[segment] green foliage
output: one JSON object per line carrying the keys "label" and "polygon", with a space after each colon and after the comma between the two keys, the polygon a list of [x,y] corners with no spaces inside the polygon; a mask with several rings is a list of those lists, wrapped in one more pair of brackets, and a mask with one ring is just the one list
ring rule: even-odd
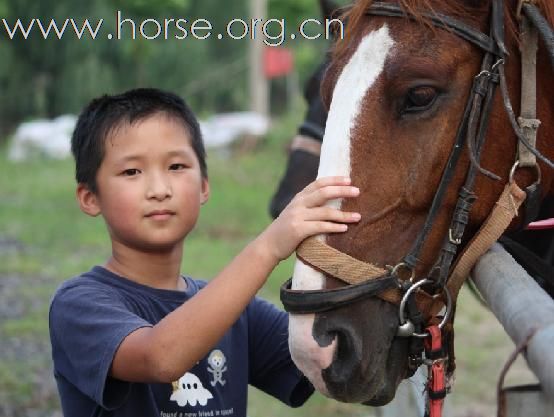
{"label": "green foliage", "polygon": [[[233,0],[222,4],[221,0],[162,0],[154,2],[147,0],[97,0],[93,2],[76,2],[72,0],[0,0],[0,14],[12,27],[19,18],[23,27],[27,28],[33,19],[40,19],[46,28],[51,19],[56,19],[57,26],[61,27],[67,18],[72,18],[79,27],[87,18],[93,31],[102,18],[103,24],[95,40],[87,33],[78,40],[70,23],[60,41],[51,29],[50,39],[44,39],[36,24],[26,40],[19,32],[12,40],[2,26],[0,33],[0,139],[22,121],[77,112],[92,98],[104,93],[114,93],[140,86],[153,86],[174,91],[184,96],[198,113],[204,115],[216,112],[245,110],[249,108],[248,77],[248,56],[249,40],[217,39],[215,34],[221,33],[231,19],[238,18],[248,21],[250,0]],[[155,19],[162,24],[165,19],[187,19],[190,36],[190,24],[197,18],[209,19],[214,28],[212,37],[207,40],[197,40],[190,37],[182,40],[174,39],[178,33],[175,27],[170,25],[168,39],[132,39],[129,25],[123,26],[121,39],[108,40],[108,33],[114,34],[117,26],[117,11],[121,12],[122,18],[134,20],[137,27],[146,19]],[[286,19],[287,29],[294,30],[304,18],[321,18],[317,0],[268,0],[268,18]],[[328,47],[328,42],[321,40],[289,40],[283,45],[293,50],[300,87],[317,66]],[[286,93],[286,83],[282,79],[272,83],[277,101]],[[155,26],[149,25],[150,30],[155,30]]]}
{"label": "green foliage", "polygon": [[157,0],[155,3],[150,0],[108,0],[116,9],[125,10],[138,17],[155,17],[160,16],[161,13],[172,13],[185,10],[191,2],[190,0]]}
{"label": "green foliage", "polygon": [[284,18],[292,22],[297,22],[303,19],[310,18],[320,19],[321,17],[318,1],[314,0],[298,0],[294,1],[268,0],[269,8],[269,13],[270,17],[279,18]]}
{"label": "green foliage", "polygon": [[190,19],[194,15],[206,18],[216,24],[232,17],[245,15],[244,1],[234,2],[222,9],[220,1],[193,2],[189,0],[166,0],[154,2],[143,0],[100,0],[93,2],[76,2],[69,0],[43,0],[39,2],[32,0],[1,0],[2,15],[12,27],[19,18],[25,30],[33,19],[40,19],[46,28],[51,19],[55,19],[59,28],[67,18],[73,18],[79,26],[87,18],[93,30],[102,18],[103,24],[97,38],[92,40],[89,34],[78,40],[70,23],[60,41],[52,30],[49,39],[44,39],[36,24],[26,40],[19,32],[12,40],[4,29],[0,33],[0,126],[4,134],[23,120],[40,117],[53,117],[66,113],[77,113],[91,98],[107,92],[112,93],[139,86],[155,86],[184,94],[215,68],[223,68],[240,58],[244,61],[241,71],[233,75],[233,83],[229,84],[227,74],[219,75],[219,83],[208,82],[206,87],[195,90],[189,99],[193,106],[200,106],[212,112],[224,109],[240,110],[246,107],[245,95],[233,90],[246,90],[246,42],[234,42],[231,48],[228,42],[206,41],[192,39],[178,40],[175,26],[169,28],[169,39],[131,39],[131,29],[124,27],[122,39],[108,39],[108,32],[115,32],[117,25],[116,18],[118,9],[123,18],[135,20],[137,27],[147,18],[156,19],[162,23],[166,19]]}

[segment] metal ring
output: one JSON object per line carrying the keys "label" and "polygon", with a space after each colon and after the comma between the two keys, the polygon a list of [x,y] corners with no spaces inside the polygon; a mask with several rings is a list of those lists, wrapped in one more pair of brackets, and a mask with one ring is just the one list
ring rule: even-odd
{"label": "metal ring", "polygon": [[[399,316],[400,322],[400,326],[406,323],[406,319],[404,315],[404,311],[406,303],[411,294],[417,290],[421,287],[425,285],[433,283],[433,281],[429,279],[424,279],[415,283],[407,290],[402,299],[400,303]],[[442,289],[446,296],[446,311],[444,316],[438,327],[442,329],[448,321],[452,310],[452,297],[450,293],[446,287],[443,287]],[[425,338],[429,336],[428,332],[422,333],[415,333],[414,331],[413,336],[421,338]]]}
{"label": "metal ring", "polygon": [[[511,185],[514,181],[514,177],[517,170],[520,166],[520,161],[516,160],[510,171],[509,178],[509,182]],[[542,175],[539,164],[535,164],[534,167],[536,171],[537,177],[535,183],[540,183],[542,178]]]}
{"label": "metal ring", "polygon": [[509,183],[512,184],[513,182],[515,173],[518,168],[520,164],[519,160],[516,160],[513,165],[510,171],[509,178]]}

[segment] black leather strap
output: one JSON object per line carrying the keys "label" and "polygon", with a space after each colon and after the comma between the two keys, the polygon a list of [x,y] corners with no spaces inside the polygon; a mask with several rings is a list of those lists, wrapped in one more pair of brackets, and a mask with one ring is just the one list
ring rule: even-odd
{"label": "black leather strap", "polygon": [[477,88],[473,88],[474,93],[472,99],[472,111],[468,120],[467,142],[471,163],[467,172],[465,182],[460,191],[449,229],[448,236],[445,237],[438,260],[432,270],[437,272],[433,277],[438,288],[443,288],[450,274],[450,270],[456,256],[469,221],[469,214],[475,200],[474,187],[477,174],[482,173],[488,176],[495,176],[480,167],[481,154],[486,138],[486,134],[498,77],[492,68],[494,61],[494,56],[487,53],[482,61],[481,73],[490,74],[476,78],[474,87],[481,86],[485,96],[479,93]]}
{"label": "black leather strap", "polygon": [[462,153],[467,131],[467,121],[470,115],[472,102],[470,97],[467,103],[456,136],[456,140],[444,170],[424,225],[409,253],[404,260],[407,265],[413,269],[419,261],[419,256],[426,238],[429,233],[441,207],[448,187],[454,175],[455,169]]}
{"label": "black leather strap", "polygon": [[[495,40],[470,26],[460,21],[441,14],[421,13],[421,15],[431,20],[434,26],[447,30],[475,45],[481,49],[499,56],[503,56],[503,52],[499,49]],[[414,16],[409,14],[397,4],[374,2],[367,10],[365,14],[372,15],[409,18],[414,19]]]}
{"label": "black leather strap", "polygon": [[288,280],[281,286],[280,297],[286,311],[290,313],[318,313],[334,309],[353,302],[375,296],[380,293],[386,290],[398,287],[397,280],[391,276],[386,276],[354,285],[350,285],[333,289],[311,290],[291,290],[292,278]]}

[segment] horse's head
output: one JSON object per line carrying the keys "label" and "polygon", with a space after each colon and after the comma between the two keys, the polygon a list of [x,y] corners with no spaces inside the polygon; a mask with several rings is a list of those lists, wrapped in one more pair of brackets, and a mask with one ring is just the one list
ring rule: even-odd
{"label": "horse's head", "polygon": [[[353,6],[348,17],[348,37],[338,49],[326,74],[322,90],[329,107],[318,176],[347,175],[362,191],[356,200],[334,202],[346,210],[362,212],[362,220],[343,234],[318,237],[327,245],[360,260],[384,268],[403,264],[399,278],[413,275],[415,281],[430,277],[436,285],[455,262],[442,263],[445,242],[456,257],[490,213],[509,178],[515,160],[518,141],[505,110],[499,88],[490,90],[488,84],[498,84],[500,66],[516,112],[519,108],[521,75],[515,0],[504,3],[507,55],[498,48],[496,33],[491,33],[491,0],[444,1],[402,0],[401,8],[415,14],[409,18],[398,16],[385,5],[363,0]],[[412,337],[398,337],[399,305],[374,296],[343,304],[337,308],[316,308],[312,314],[292,314],[290,321],[290,347],[295,362],[321,392],[342,401],[382,405],[393,399],[398,383],[414,371],[408,360],[412,346]],[[551,160],[554,156],[554,86],[544,43],[539,43],[537,70],[537,118],[543,121],[538,131],[537,149]],[[324,268],[299,259],[295,265],[292,290],[330,290],[345,286]],[[469,211],[469,220],[462,238],[452,220],[454,214],[461,188],[466,188],[465,209]],[[516,169],[514,178],[525,187],[536,180],[537,169]],[[552,170],[540,161],[542,172],[542,197],[553,190]],[[442,27],[437,14],[453,18],[464,25],[460,32],[455,26]],[[554,9],[546,1],[538,2],[552,22]],[[444,184],[444,193],[434,205],[440,184]],[[486,39],[467,39],[481,32]],[[456,221],[465,223],[463,209]],[[487,94],[491,95],[490,113],[487,109]]]}

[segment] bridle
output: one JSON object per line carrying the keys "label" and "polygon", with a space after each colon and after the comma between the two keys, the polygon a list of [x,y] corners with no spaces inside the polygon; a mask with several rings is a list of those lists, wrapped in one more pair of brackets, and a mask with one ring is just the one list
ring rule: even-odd
{"label": "bridle", "polygon": [[[401,306],[399,336],[427,337],[422,319],[410,320],[420,312],[429,320],[446,306],[440,328],[449,321],[453,303],[463,282],[476,260],[505,230],[517,214],[518,209],[527,197],[526,207],[536,207],[540,192],[540,170],[536,160],[540,158],[549,168],[554,168],[554,164],[536,149],[536,133],[540,123],[536,118],[536,96],[522,91],[521,117],[516,121],[508,94],[504,70],[507,51],[504,41],[504,10],[502,0],[493,0],[490,21],[490,33],[487,35],[460,21],[440,14],[420,13],[438,28],[447,30],[480,48],[484,53],[479,73],[475,76],[470,94],[457,132],[455,141],[423,227],[410,251],[398,265],[384,269],[355,259],[327,245],[317,238],[309,238],[297,250],[298,258],[315,269],[350,284],[336,289],[308,290],[292,289],[291,278],[281,286],[281,299],[286,310],[291,313],[321,313],[362,299],[376,297]],[[501,89],[504,106],[519,143],[519,152],[510,174],[510,179],[500,199],[484,227],[461,254],[459,250],[469,218],[469,213],[476,199],[474,191],[475,179],[479,173],[498,180],[496,175],[482,168],[479,163],[485,139],[493,98],[498,85]],[[415,269],[419,262],[423,246],[430,233],[454,176],[464,145],[468,146],[470,161],[464,184],[459,190],[457,203],[438,258],[427,277],[415,277]],[[554,69],[553,31],[532,2],[519,0],[518,15],[527,32],[539,33],[547,46],[550,59]],[[522,77],[531,80],[522,82],[522,87],[535,83],[535,68],[532,54],[536,52],[536,35],[522,52]],[[415,19],[398,5],[378,2],[371,5],[365,13],[369,15]],[[536,173],[536,181],[522,191],[514,180],[515,171],[523,168],[532,168]],[[533,220],[533,209],[528,209],[524,221],[528,223]],[[504,210],[501,216],[496,216],[495,211],[500,205]],[[525,54],[530,54],[530,62],[526,62]],[[405,318],[405,307],[410,318]],[[523,39],[524,49],[527,41]]]}

